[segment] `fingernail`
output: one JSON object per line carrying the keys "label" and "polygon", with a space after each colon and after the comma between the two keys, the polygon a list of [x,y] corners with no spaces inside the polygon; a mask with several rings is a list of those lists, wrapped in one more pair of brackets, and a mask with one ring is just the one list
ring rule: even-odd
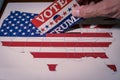
{"label": "fingernail", "polygon": [[73,8],[72,11],[72,15],[77,17],[80,16],[80,12],[79,8],[75,7],[77,8]]}

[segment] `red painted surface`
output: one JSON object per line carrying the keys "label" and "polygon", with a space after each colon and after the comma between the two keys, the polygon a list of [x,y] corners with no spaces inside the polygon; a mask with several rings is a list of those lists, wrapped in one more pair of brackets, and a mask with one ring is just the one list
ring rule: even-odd
{"label": "red painted surface", "polygon": [[112,43],[110,42],[13,42],[9,41],[11,42],[7,41],[8,42],[4,41],[2,42],[2,46],[6,46],[19,47],[110,47],[108,46]]}
{"label": "red painted surface", "polygon": [[50,71],[56,71],[56,68],[57,64],[47,64],[48,67]]}
{"label": "red painted surface", "polygon": [[34,58],[77,58],[88,57],[99,58],[97,57],[104,58],[108,58],[106,54],[103,52],[99,53],[101,52],[95,52],[97,53],[93,52],[89,53],[91,52],[86,53],[88,52],[85,53],[81,52],[82,53],[70,52],[31,52],[31,54],[32,54]]}
{"label": "red painted surface", "polygon": [[115,72],[117,71],[117,69],[115,65],[110,64],[106,66],[108,67]]}
{"label": "red painted surface", "polygon": [[81,33],[75,32],[77,33],[73,32],[75,33],[71,32],[73,33],[68,33],[54,34],[46,34],[46,37],[112,37],[112,33],[92,33],[94,32],[90,33]]}

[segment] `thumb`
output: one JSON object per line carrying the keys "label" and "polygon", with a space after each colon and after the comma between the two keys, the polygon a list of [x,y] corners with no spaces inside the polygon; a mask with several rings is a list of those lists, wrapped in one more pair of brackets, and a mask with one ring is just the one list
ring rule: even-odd
{"label": "thumb", "polygon": [[101,1],[100,3],[99,1],[99,3],[92,5],[85,5],[73,8],[72,11],[72,15],[76,17],[80,17],[87,18],[99,16],[101,15],[100,12],[102,10],[100,10],[102,6],[103,5],[104,6]]}

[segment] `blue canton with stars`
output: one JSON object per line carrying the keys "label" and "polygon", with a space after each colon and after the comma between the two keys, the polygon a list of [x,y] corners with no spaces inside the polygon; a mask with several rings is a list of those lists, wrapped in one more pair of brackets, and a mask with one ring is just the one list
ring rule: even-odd
{"label": "blue canton with stars", "polygon": [[40,37],[45,36],[40,34],[40,30],[35,27],[31,22],[31,21],[34,17],[38,15],[38,14],[29,13],[17,11],[13,11],[15,12],[11,12],[9,16],[4,20],[2,25],[0,29],[0,36],[4,36],[15,37]]}

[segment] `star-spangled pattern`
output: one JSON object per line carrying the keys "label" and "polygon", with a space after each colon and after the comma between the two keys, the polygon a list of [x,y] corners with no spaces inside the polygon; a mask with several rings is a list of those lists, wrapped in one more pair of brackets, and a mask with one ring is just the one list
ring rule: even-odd
{"label": "star-spangled pattern", "polygon": [[19,37],[17,36],[22,37],[34,37],[32,36],[36,37],[39,36],[37,37],[42,36],[44,36],[40,34],[41,31],[34,26],[31,22],[30,20],[31,20],[36,16],[38,15],[36,14],[23,12],[17,11],[12,12],[14,11],[12,11],[8,17],[4,20],[2,25],[0,29],[0,36],[9,36],[14,37],[12,36],[16,37],[15,36]]}

